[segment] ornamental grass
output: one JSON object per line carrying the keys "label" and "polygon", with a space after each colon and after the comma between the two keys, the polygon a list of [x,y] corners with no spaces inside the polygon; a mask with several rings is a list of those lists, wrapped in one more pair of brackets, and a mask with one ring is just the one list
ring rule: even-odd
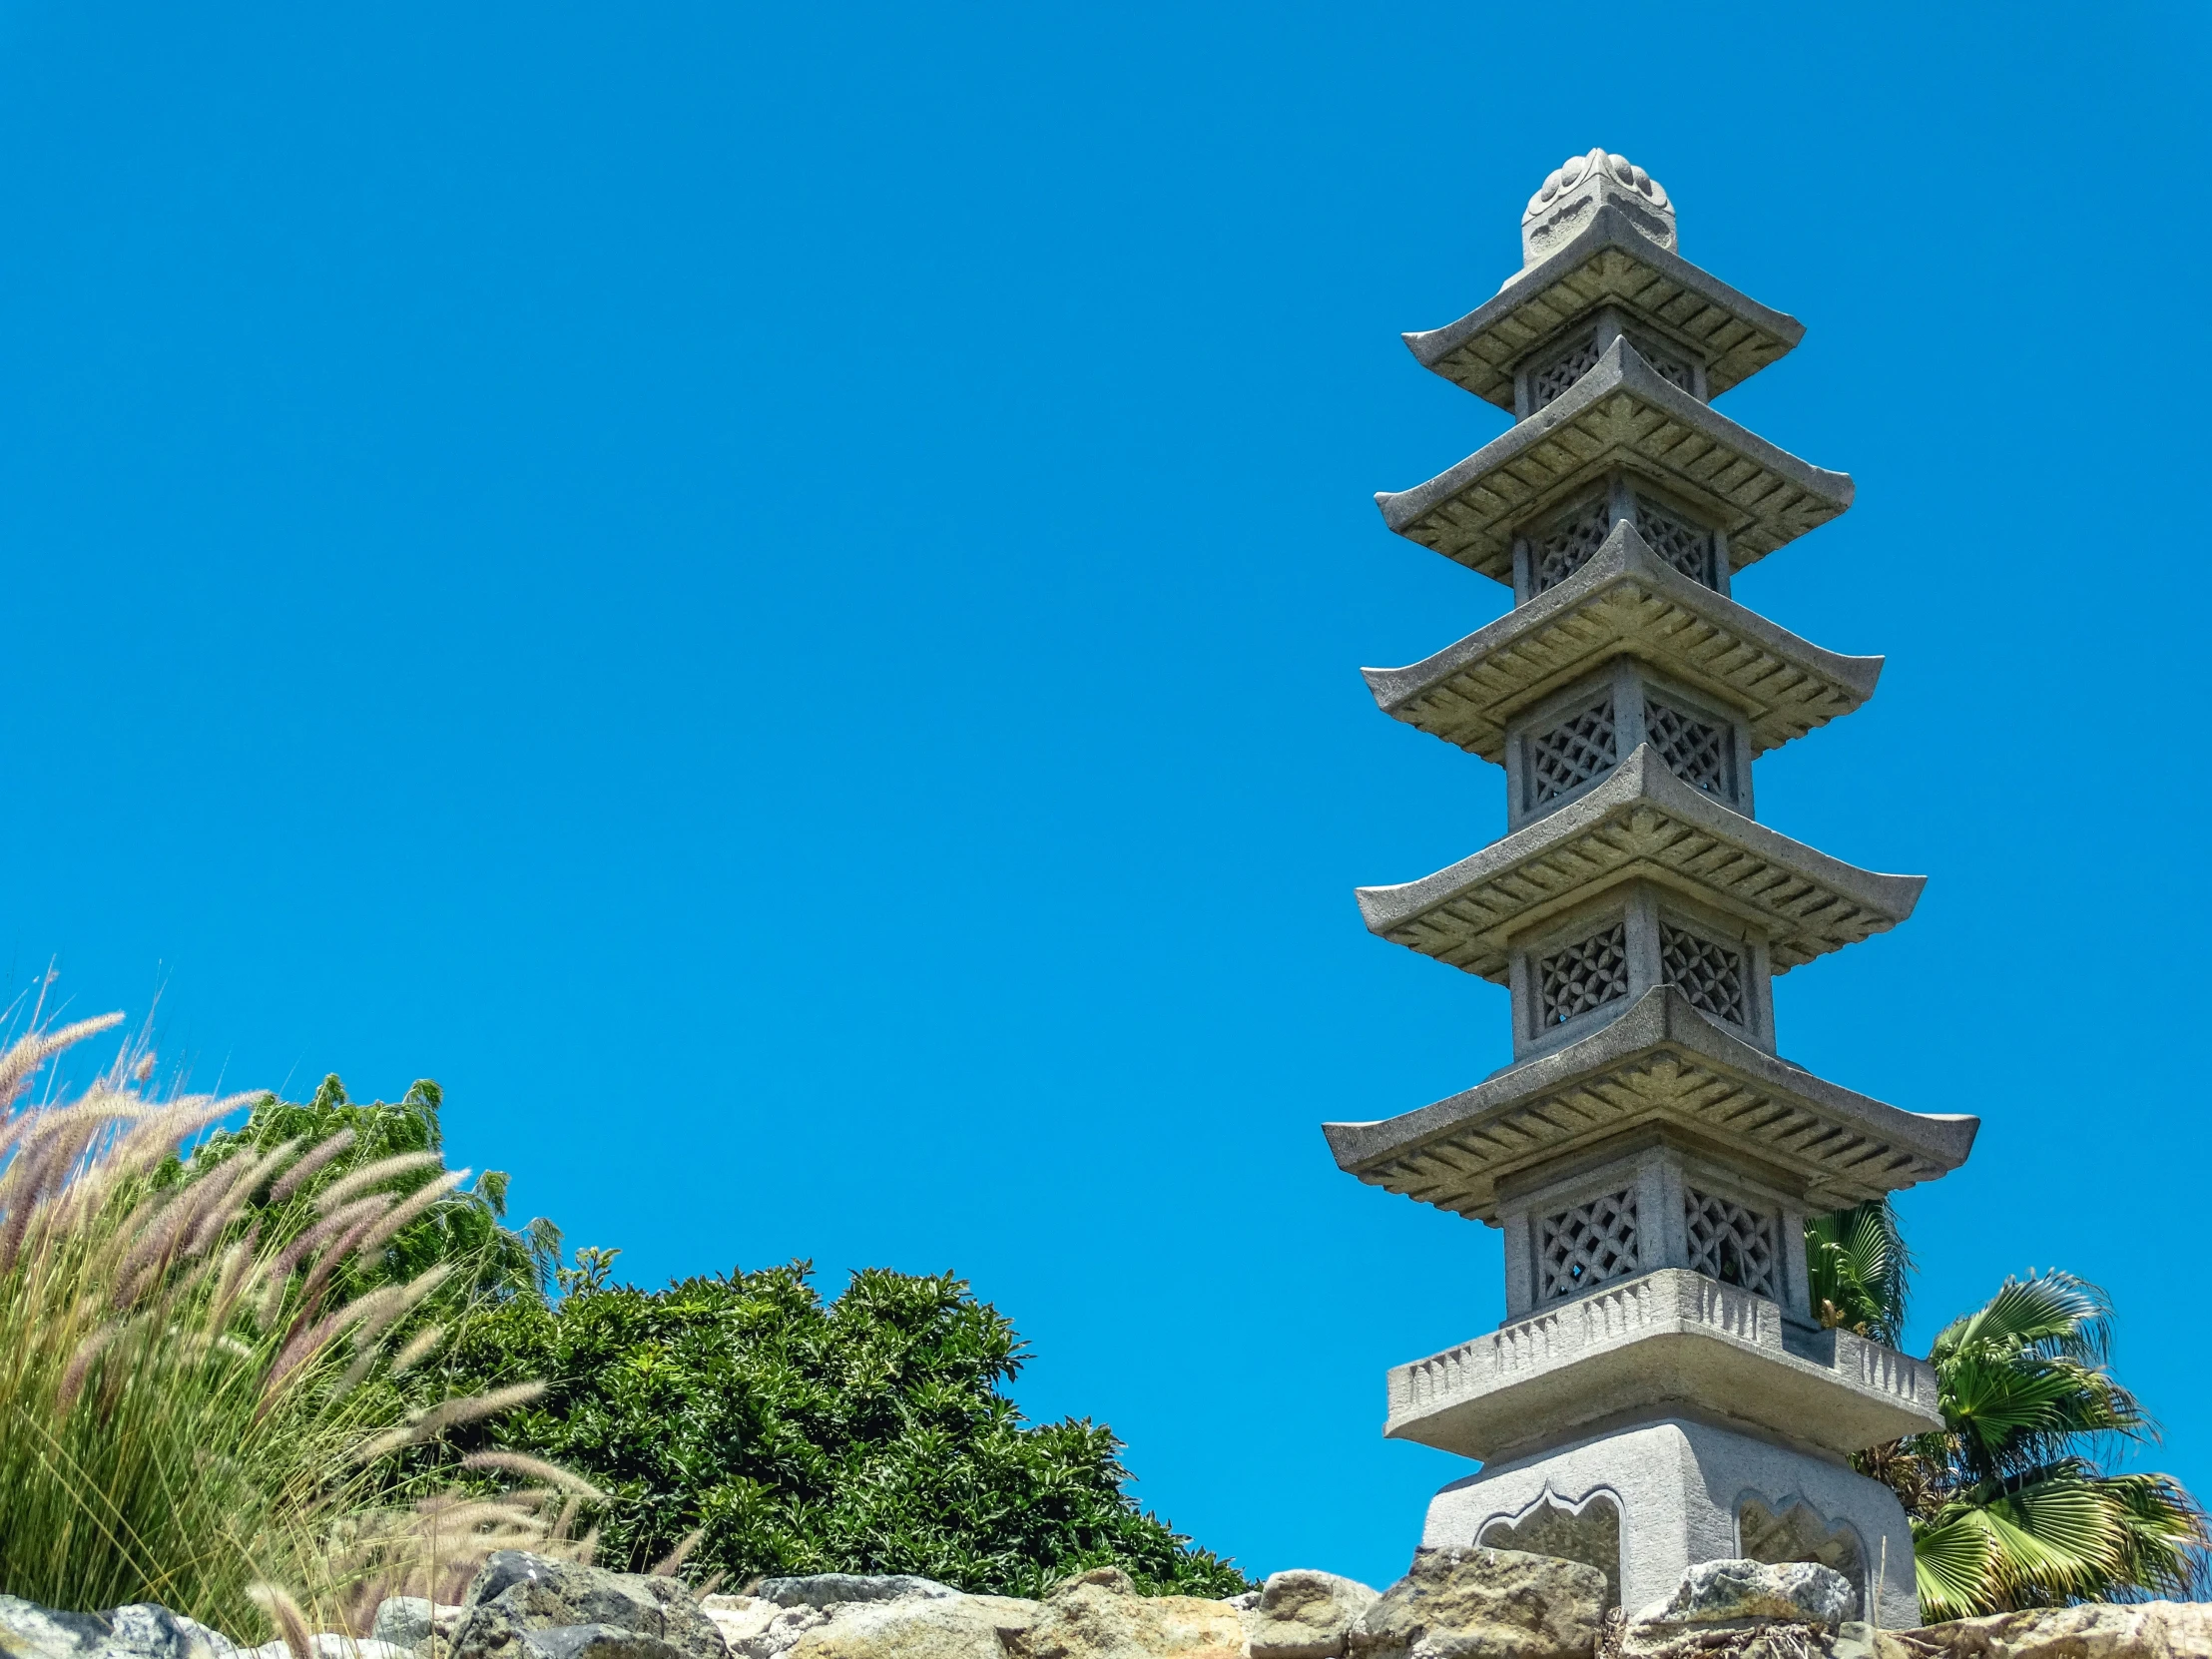
{"label": "ornamental grass", "polygon": [[420,1308],[447,1268],[344,1301],[332,1289],[467,1172],[394,1193],[381,1185],[406,1172],[369,1166],[336,1183],[312,1179],[344,1153],[346,1136],[288,1142],[196,1175],[179,1172],[177,1153],[252,1097],[149,1097],[150,1056],[130,1051],[82,1092],[29,1099],[32,1084],[65,1049],[120,1022],[117,1015],[27,1034],[0,1051],[0,1591],[74,1611],[152,1601],[249,1640],[359,1627],[381,1593],[446,1591],[492,1548],[524,1547],[585,1556],[591,1543],[566,1541],[567,1520],[591,1489],[553,1466],[490,1453],[472,1476],[528,1482],[488,1496],[448,1489],[417,1472],[426,1440],[534,1397],[534,1383],[424,1404],[406,1375],[436,1353],[442,1337]]}

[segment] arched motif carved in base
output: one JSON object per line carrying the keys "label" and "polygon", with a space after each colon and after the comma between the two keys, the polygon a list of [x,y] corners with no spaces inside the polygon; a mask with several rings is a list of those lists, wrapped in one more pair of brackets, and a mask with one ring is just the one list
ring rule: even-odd
{"label": "arched motif carved in base", "polygon": [[1476,1542],[1484,1546],[1562,1558],[1593,1566],[1605,1575],[1607,1609],[1621,1606],[1620,1507],[1614,1495],[1601,1487],[1571,1505],[1547,1488],[1541,1497],[1514,1516],[1487,1520],[1479,1530]]}
{"label": "arched motif carved in base", "polygon": [[1852,1584],[1855,1600],[1852,1617],[1863,1617],[1870,1587],[1867,1556],[1857,1532],[1847,1524],[1830,1525],[1806,1501],[1784,1499],[1778,1513],[1757,1496],[1746,1496],[1738,1506],[1739,1549],[1743,1557],[1769,1563],[1814,1562],[1834,1568]]}

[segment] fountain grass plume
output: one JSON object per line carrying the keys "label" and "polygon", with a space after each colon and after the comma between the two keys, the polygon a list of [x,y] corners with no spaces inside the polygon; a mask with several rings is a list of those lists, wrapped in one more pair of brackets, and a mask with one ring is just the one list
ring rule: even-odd
{"label": "fountain grass plume", "polygon": [[146,1097],[147,1056],[133,1047],[76,1098],[24,1102],[34,1077],[74,1043],[116,1024],[112,1018],[27,1034],[0,1051],[0,1587],[51,1606],[84,1611],[152,1600],[237,1636],[348,1627],[382,1594],[445,1588],[493,1547],[531,1547],[576,1556],[585,1546],[563,1541],[561,1485],[545,1467],[526,1470],[549,1484],[517,1495],[458,1494],[406,1473],[391,1460],[457,1423],[476,1421],[533,1393],[531,1384],[413,1407],[389,1380],[435,1347],[436,1329],[410,1331],[408,1319],[444,1275],[441,1268],[345,1304],[331,1291],[342,1267],[376,1253],[428,1200],[372,1188],[402,1170],[394,1159],[324,1189],[322,1218],[290,1240],[255,1204],[306,1198],[308,1177],[340,1155],[350,1135],[286,1144],[182,1180],[161,1178],[179,1148],[256,1097]]}

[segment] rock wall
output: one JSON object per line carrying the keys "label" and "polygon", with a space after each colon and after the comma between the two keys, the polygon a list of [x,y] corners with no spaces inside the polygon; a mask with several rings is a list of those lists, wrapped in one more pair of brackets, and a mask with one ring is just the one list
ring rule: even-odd
{"label": "rock wall", "polygon": [[396,1597],[380,1605],[369,1638],[318,1634],[311,1654],[292,1656],[280,1640],[252,1649],[158,1606],[130,1606],[95,1615],[57,1612],[0,1594],[0,1659],[2212,1659],[2212,1609],[2199,1604],[2081,1605],[1888,1632],[1846,1619],[1853,1597],[1846,1579],[1822,1565],[1716,1561],[1691,1567],[1671,1597],[1626,1618],[1608,1610],[1604,1575],[1583,1563],[1505,1550],[1450,1547],[1418,1550],[1407,1574],[1382,1593],[1345,1577],[1304,1569],[1273,1574],[1263,1590],[1228,1600],[1142,1595],[1119,1569],[1099,1568],[1062,1580],[1041,1600],[967,1594],[917,1576],[825,1575],[764,1580],[752,1594],[695,1597],[675,1578],[616,1573],[509,1551],[492,1555],[458,1607]]}

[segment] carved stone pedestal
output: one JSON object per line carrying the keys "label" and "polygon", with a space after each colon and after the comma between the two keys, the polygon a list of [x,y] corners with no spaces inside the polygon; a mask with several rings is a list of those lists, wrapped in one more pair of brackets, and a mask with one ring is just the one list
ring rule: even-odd
{"label": "carved stone pedestal", "polygon": [[[1671,1593],[1689,1564],[1713,1559],[1818,1560],[1843,1573],[1859,1593],[1854,1616],[1864,1618],[1872,1596],[1884,1628],[1910,1628],[1919,1622],[1910,1526],[1894,1493],[1846,1465],[1696,1420],[1670,1416],[1498,1464],[1440,1489],[1427,1510],[1423,1546],[1476,1543],[1577,1559],[1598,1567],[1629,1614]],[[1887,1539],[1887,1575],[1877,1596],[1874,1579],[1883,1566]]]}

